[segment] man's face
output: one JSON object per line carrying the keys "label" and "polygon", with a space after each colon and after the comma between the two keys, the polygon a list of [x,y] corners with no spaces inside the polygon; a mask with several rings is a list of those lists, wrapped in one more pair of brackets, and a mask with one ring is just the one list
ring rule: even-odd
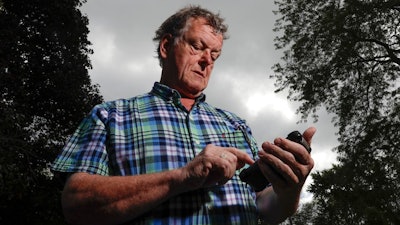
{"label": "man's face", "polygon": [[199,96],[207,86],[214,64],[214,63],[221,53],[223,42],[223,35],[215,33],[212,27],[206,24],[205,20],[202,18],[197,19],[191,19],[191,23],[181,39],[179,39],[175,45],[170,45],[169,50],[161,55],[164,59],[161,83],[165,84],[179,91],[182,96],[192,98]]}

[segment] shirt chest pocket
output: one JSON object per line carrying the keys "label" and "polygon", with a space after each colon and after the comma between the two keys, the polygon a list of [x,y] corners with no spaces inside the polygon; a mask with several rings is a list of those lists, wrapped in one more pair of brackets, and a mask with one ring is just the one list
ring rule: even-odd
{"label": "shirt chest pocket", "polygon": [[233,147],[244,150],[245,149],[249,149],[250,147],[246,140],[245,136],[241,130],[235,130],[231,131],[208,134],[204,136],[204,140],[205,144],[211,144],[222,147]]}

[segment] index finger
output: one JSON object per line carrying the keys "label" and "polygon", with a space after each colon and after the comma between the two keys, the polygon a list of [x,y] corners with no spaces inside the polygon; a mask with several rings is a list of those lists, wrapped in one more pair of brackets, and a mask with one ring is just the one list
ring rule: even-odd
{"label": "index finger", "polygon": [[238,164],[237,169],[241,168],[246,164],[250,164],[250,165],[254,163],[254,160],[244,151],[240,150],[236,148],[227,148],[226,150],[228,151],[237,157]]}

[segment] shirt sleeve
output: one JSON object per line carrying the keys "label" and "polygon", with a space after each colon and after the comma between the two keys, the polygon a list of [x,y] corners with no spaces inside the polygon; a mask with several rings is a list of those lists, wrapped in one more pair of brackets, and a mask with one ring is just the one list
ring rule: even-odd
{"label": "shirt sleeve", "polygon": [[86,172],[92,174],[109,175],[108,156],[106,145],[107,133],[106,128],[108,113],[104,107],[96,106],[91,112],[80,124],[75,132],[70,138],[62,150],[58,155],[52,165],[51,169],[55,172],[73,173],[76,172]]}

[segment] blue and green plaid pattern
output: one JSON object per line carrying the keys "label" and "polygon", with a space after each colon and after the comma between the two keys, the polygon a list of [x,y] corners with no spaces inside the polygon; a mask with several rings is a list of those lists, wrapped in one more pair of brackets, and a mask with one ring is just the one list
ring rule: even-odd
{"label": "blue and green plaid pattern", "polygon": [[[242,119],[229,112],[215,108],[206,103],[204,94],[199,98],[192,110],[188,112],[180,103],[180,96],[178,92],[156,82],[151,92],[146,94],[129,99],[123,99],[105,103],[94,107],[90,114],[82,122],[56,159],[52,167],[53,171],[64,172],[84,172],[103,175],[132,175],[159,172],[182,167],[190,161],[208,144],[226,147],[235,147],[242,150],[255,157],[257,146],[249,128]],[[257,216],[254,193],[249,186],[239,180],[239,170],[236,175],[224,185],[188,192],[175,197],[166,202],[131,223],[133,224],[256,224]]]}

